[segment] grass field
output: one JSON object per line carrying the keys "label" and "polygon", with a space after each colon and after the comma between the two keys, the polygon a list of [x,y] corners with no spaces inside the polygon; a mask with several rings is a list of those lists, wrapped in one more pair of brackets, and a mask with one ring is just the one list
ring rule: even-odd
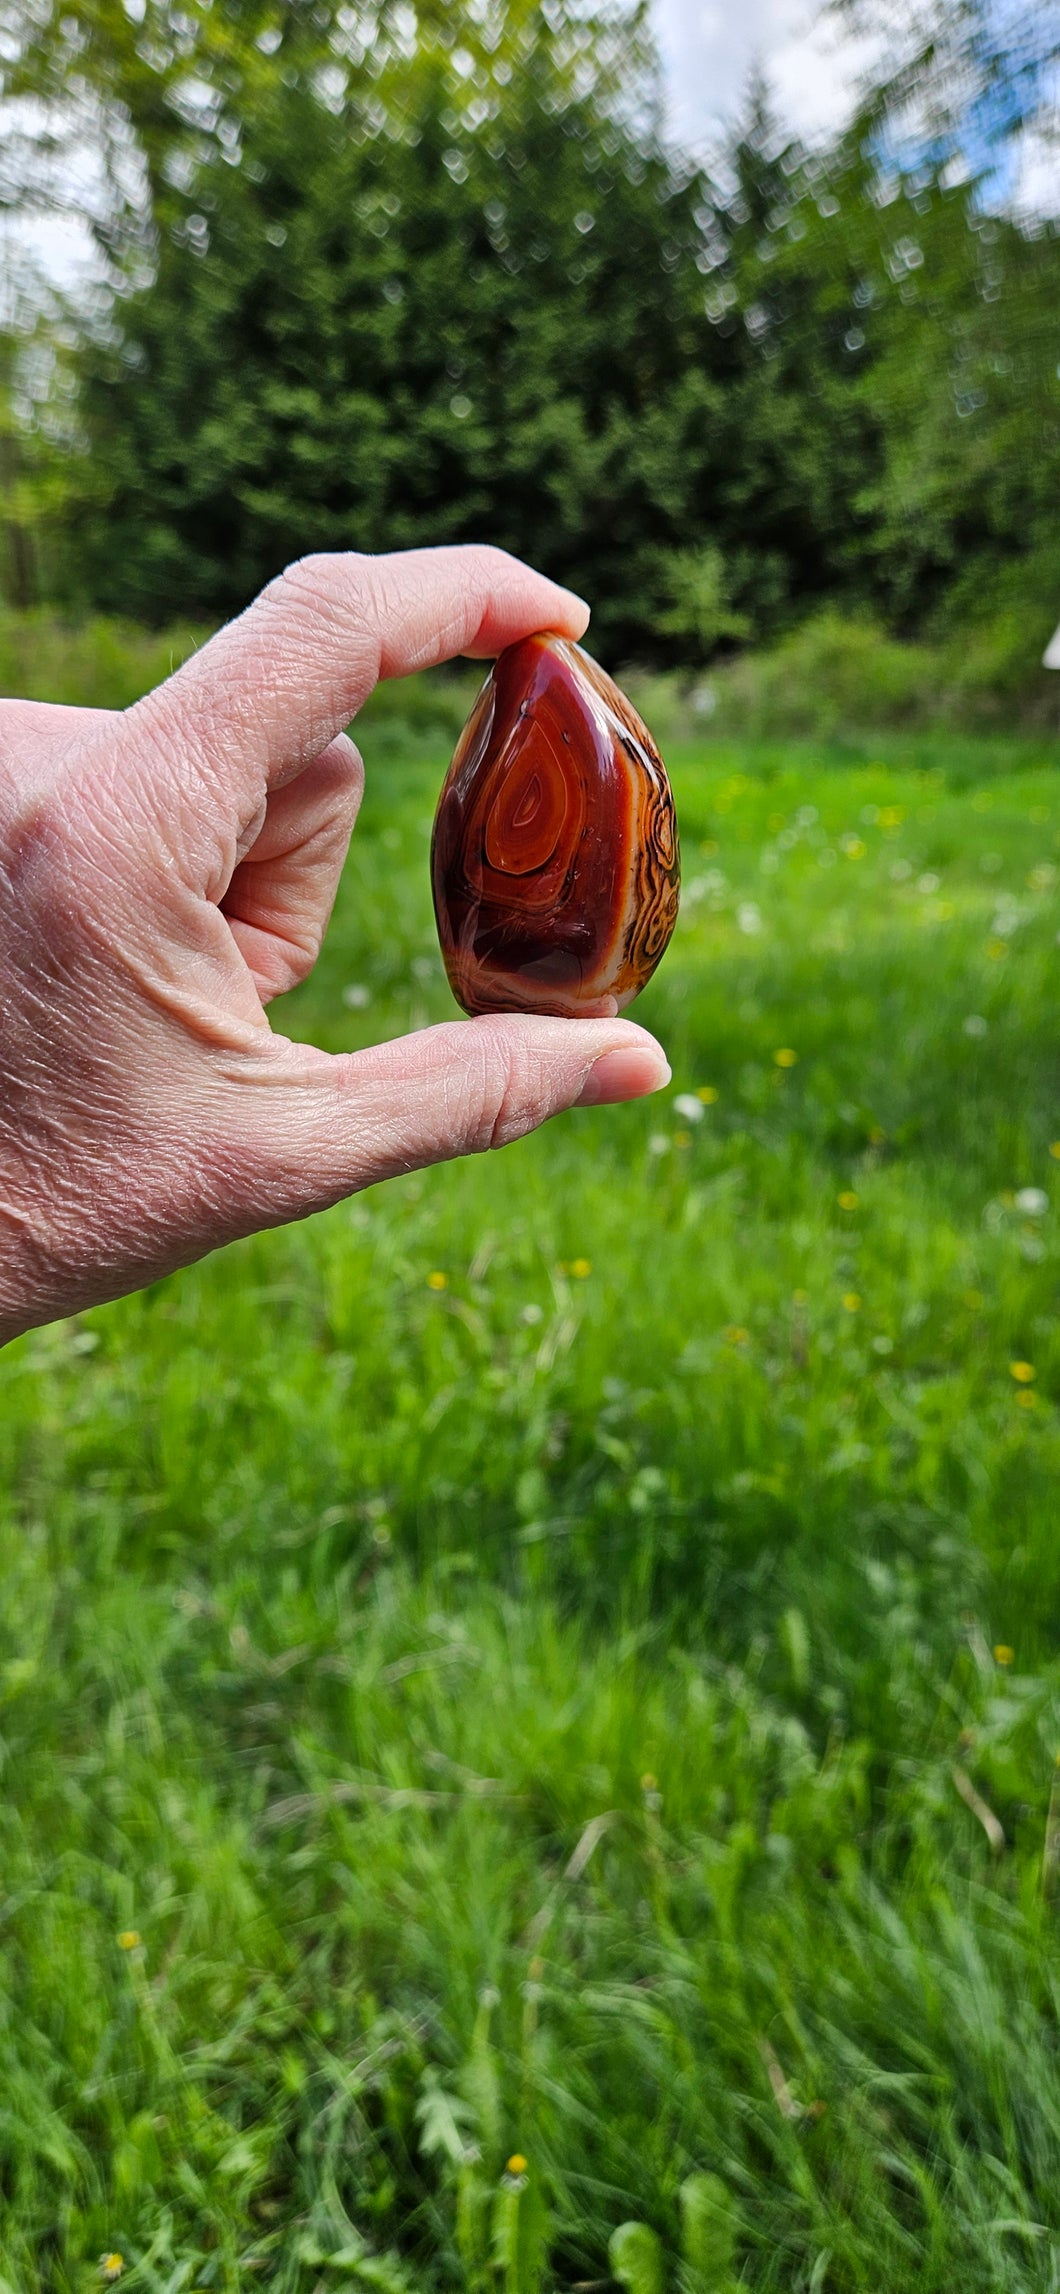
{"label": "grass field", "polygon": [[[638,1010],[671,1051],[673,1090],[639,1108],[572,1114],[496,1158],[416,1176],[221,1257],[138,1298],[26,1338],[0,1356],[3,1509],[0,1611],[0,2283],[4,2294],[89,2288],[117,2252],[128,2288],[554,2294],[576,2286],[654,2294],[1060,2288],[1060,1769],[1060,1447],[1058,989],[1060,752],[1055,745],[894,737],[835,748],[676,749],[687,889],[672,954]],[[448,1014],[427,893],[427,837],[445,746],[391,714],[363,744],[374,773],[326,954],[278,1024],[344,1049]]]}

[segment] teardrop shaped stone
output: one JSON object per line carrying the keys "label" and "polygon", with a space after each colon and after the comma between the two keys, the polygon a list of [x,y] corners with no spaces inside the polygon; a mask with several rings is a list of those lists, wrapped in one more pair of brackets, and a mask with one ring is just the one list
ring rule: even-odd
{"label": "teardrop shaped stone", "polygon": [[678,910],[679,854],[673,795],[662,759],[637,712],[606,673],[575,643],[557,636],[538,634],[503,651],[472,708],[441,793],[432,842],[432,886],[441,948],[453,993],[469,1014],[511,1009],[585,1016],[622,1010],[644,986],[667,948]]}

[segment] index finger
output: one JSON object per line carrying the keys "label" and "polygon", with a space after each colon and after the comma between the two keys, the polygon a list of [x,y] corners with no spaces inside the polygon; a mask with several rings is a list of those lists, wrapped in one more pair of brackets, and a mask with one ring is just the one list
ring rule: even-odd
{"label": "index finger", "polygon": [[500,550],[470,544],[371,557],[350,553],[308,557],[292,566],[161,686],[126,714],[131,737],[147,738],[162,762],[162,774],[185,786],[188,767],[221,804],[226,819],[254,811],[269,787],[282,785],[322,751],[355,714],[379,679],[399,676],[465,653],[485,657],[542,628],[579,638],[590,616],[583,601]]}

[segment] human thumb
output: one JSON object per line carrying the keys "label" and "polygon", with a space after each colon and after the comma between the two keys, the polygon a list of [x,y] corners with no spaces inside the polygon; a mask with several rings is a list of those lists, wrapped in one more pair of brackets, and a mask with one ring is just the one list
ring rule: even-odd
{"label": "human thumb", "polygon": [[243,1100],[240,1127],[253,1154],[243,1164],[243,1180],[256,1199],[241,1204],[241,1222],[276,1223],[307,1214],[371,1183],[430,1163],[511,1143],[567,1107],[629,1101],[665,1087],[671,1073],[661,1046],[640,1026],[618,1019],[576,1020],[509,1013],[438,1025],[353,1054],[333,1056],[273,1039],[267,1089]]}

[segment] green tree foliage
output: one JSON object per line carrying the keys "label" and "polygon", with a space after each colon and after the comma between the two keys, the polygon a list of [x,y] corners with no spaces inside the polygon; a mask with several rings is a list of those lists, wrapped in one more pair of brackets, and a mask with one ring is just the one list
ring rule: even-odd
{"label": "green tree foliage", "polygon": [[[686,539],[689,494],[680,472],[682,437],[691,435],[690,467],[704,469],[702,434],[718,398],[695,353],[710,331],[696,289],[694,191],[672,184],[661,160],[642,160],[584,104],[559,111],[533,70],[509,93],[503,145],[455,129],[440,88],[428,86],[399,138],[353,133],[306,92],[282,90],[258,129],[254,162],[200,168],[182,214],[160,235],[154,279],[121,306],[121,340],[85,346],[81,412],[92,453],[93,488],[82,509],[78,543],[95,597],[117,608],[225,610],[291,555],[313,548],[398,546],[478,535],[524,551],[575,583],[602,591],[624,630],[639,627],[648,553]],[[660,220],[670,258],[660,263]]]}
{"label": "green tree foliage", "polygon": [[842,466],[843,531],[833,538],[863,596],[909,632],[933,612],[962,619],[1006,591],[1035,599],[1028,559],[1053,571],[1047,618],[1060,583],[1054,509],[1060,465],[1056,232],[1040,223],[1020,229],[1011,219],[983,212],[973,178],[954,183],[950,165],[923,162],[904,175],[880,157],[880,112],[874,102],[828,155],[768,154],[767,122],[759,120],[737,150],[737,190],[728,212],[738,225],[725,250],[712,307],[720,322],[749,327],[772,368],[775,400],[792,421],[785,469],[799,499],[817,500],[816,465],[827,456]]}
{"label": "green tree foliage", "polygon": [[487,538],[527,555],[593,598],[600,641],[613,653],[693,662],[832,603],[880,614],[903,633],[994,612],[992,645],[1034,651],[1060,585],[1054,514],[1060,451],[1055,233],[986,213],[973,175],[957,182],[951,142],[901,171],[893,156],[893,78],[829,152],[809,153],[780,134],[759,92],[713,181],[667,154],[653,126],[651,59],[639,10],[584,13],[557,0],[421,8],[314,6],[219,0],[208,10],[87,0],[39,7],[16,38],[9,6],[10,88],[46,96],[50,117],[94,115],[115,193],[98,228],[116,290],[103,322],[84,326],[76,358],[81,449],[61,527],[67,593],[150,619],[231,611],[281,564],[306,550]]}
{"label": "green tree foliage", "polygon": [[0,332],[0,597],[13,606],[24,608],[34,601],[34,571],[32,542],[26,513],[29,507],[24,470],[25,451],[15,404],[13,384],[18,352],[17,336],[9,332]]}

